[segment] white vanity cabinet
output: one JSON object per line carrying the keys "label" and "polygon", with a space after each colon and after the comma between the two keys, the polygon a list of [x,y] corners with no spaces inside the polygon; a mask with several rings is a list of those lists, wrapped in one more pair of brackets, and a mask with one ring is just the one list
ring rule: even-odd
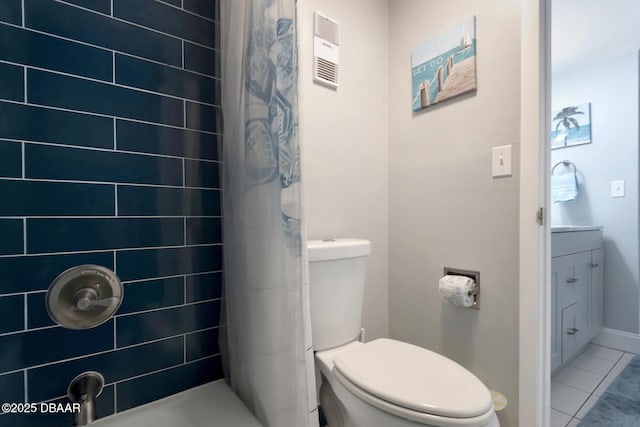
{"label": "white vanity cabinet", "polygon": [[552,227],[551,300],[551,368],[552,372],[568,361],[593,338],[600,332],[602,326],[603,290],[603,249],[601,227]]}

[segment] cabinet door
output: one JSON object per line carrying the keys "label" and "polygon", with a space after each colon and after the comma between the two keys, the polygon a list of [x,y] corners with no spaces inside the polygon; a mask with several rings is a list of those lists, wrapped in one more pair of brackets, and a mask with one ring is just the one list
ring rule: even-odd
{"label": "cabinet door", "polygon": [[[590,292],[589,292],[591,276],[591,252],[587,251],[555,258],[558,260],[559,273],[558,282],[561,308],[565,308],[579,301],[587,302],[590,298]],[[584,306],[590,311],[590,302]],[[585,319],[589,325],[589,315]]]}
{"label": "cabinet door", "polygon": [[558,368],[562,362],[561,347],[561,339],[562,337],[560,315],[561,317],[561,309],[559,303],[559,296],[558,292],[559,286],[558,279],[559,275],[559,271],[562,266],[562,262],[559,262],[557,257],[551,260],[551,279],[550,284],[551,288],[551,306],[550,310],[551,318],[551,341],[550,345],[551,359],[551,370],[552,372]]}
{"label": "cabinet door", "polygon": [[589,336],[584,317],[583,302],[576,302],[576,303],[562,310],[562,362],[566,361],[578,351],[585,343],[585,337]]}
{"label": "cabinet door", "polygon": [[595,337],[601,330],[603,323],[603,249],[598,249],[591,251],[591,311],[590,327],[591,333],[591,338]]}

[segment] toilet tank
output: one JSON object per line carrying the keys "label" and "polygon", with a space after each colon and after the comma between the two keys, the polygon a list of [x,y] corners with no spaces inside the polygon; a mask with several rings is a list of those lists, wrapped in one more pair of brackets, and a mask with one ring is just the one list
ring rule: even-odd
{"label": "toilet tank", "polygon": [[357,338],[360,333],[367,257],[370,253],[371,246],[369,241],[357,239],[329,239],[311,241],[307,242],[309,262],[311,315],[313,343],[315,350],[323,350],[345,344]]}

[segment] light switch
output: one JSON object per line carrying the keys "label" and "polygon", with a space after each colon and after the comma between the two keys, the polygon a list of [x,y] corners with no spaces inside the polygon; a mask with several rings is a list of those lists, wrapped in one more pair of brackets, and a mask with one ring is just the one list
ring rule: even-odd
{"label": "light switch", "polygon": [[512,145],[505,145],[507,146],[494,147],[492,150],[492,177],[503,177],[512,175]]}
{"label": "light switch", "polygon": [[625,195],[625,181],[623,180],[614,180],[616,181],[611,181],[611,197],[624,197]]}

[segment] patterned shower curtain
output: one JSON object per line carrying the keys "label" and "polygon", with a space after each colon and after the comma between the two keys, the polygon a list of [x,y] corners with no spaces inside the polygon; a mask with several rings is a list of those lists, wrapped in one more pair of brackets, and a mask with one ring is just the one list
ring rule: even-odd
{"label": "patterned shower curtain", "polygon": [[296,0],[222,0],[221,7],[222,102],[224,122],[223,161],[223,213],[225,276],[226,348],[224,352],[226,375],[232,387],[265,427],[318,427],[309,309],[309,293],[304,231],[302,220],[300,154],[298,135],[298,84]]}

